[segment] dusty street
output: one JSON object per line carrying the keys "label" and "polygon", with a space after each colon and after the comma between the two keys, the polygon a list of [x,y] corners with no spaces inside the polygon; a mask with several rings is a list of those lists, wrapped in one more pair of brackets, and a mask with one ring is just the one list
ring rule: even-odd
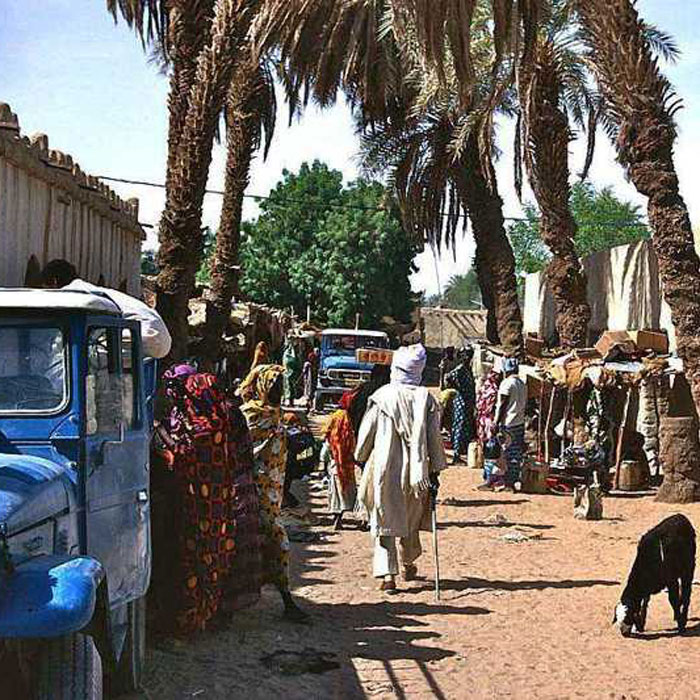
{"label": "dusty street", "polygon": [[[401,594],[391,597],[378,591],[370,574],[370,540],[349,522],[347,531],[331,532],[323,512],[323,492],[314,488],[310,499],[319,518],[317,543],[294,545],[294,578],[297,594],[313,618],[312,626],[295,626],[279,621],[280,604],[270,590],[256,608],[238,613],[228,628],[188,641],[157,641],[150,649],[143,697],[152,698],[365,698],[688,698],[700,696],[700,590],[695,586],[688,633],[683,639],[672,632],[672,612],[664,593],[652,599],[645,636],[624,640],[611,625],[612,612],[629,569],[639,535],[666,515],[681,510],[700,527],[700,504],[683,507],[656,505],[651,498],[612,498],[605,501],[605,521],[592,523],[573,520],[570,497],[490,494],[474,491],[479,475],[465,468],[452,468],[444,477],[439,510],[441,561],[444,591],[441,603],[435,603],[432,585],[433,563],[428,533],[423,536],[425,553],[419,563],[423,580],[401,585]],[[279,651],[304,652],[339,667],[310,674],[265,661],[264,656]]]}

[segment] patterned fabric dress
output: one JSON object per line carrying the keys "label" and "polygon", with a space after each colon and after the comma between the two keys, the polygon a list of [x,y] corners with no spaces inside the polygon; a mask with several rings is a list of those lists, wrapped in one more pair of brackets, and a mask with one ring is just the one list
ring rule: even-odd
{"label": "patterned fabric dress", "polygon": [[201,631],[214,616],[224,600],[240,594],[252,600],[259,589],[259,537],[257,523],[257,496],[252,479],[250,442],[240,412],[231,409],[217,386],[214,375],[198,373],[188,366],[180,366],[165,373],[166,390],[173,403],[169,424],[169,436],[172,467],[181,499],[180,564],[180,598],[175,617],[177,626],[183,632]]}
{"label": "patterned fabric dress", "polygon": [[333,461],[329,466],[330,481],[329,486],[329,512],[335,514],[353,510],[355,506],[357,491],[355,475],[355,466],[354,453],[356,441],[350,416],[347,410],[341,408],[332,414],[327,426],[325,435]]}
{"label": "patterned fabric dress", "polygon": [[495,412],[498,396],[498,391],[500,383],[500,375],[492,370],[485,379],[479,391],[476,403],[477,421],[477,436],[480,442],[485,445],[487,441],[494,437],[496,433],[495,417]]}
{"label": "patterned fabric dress", "polygon": [[276,365],[263,365],[254,368],[241,385],[238,391],[245,402],[241,408],[249,427],[254,450],[255,479],[260,503],[260,525],[262,537],[263,584],[273,584],[283,590],[289,589],[289,539],[280,518],[287,454],[286,436],[281,421],[281,411],[279,406],[273,406],[268,403],[268,394],[279,377],[284,374],[284,368]]}
{"label": "patterned fabric dress", "polygon": [[452,423],[451,438],[452,446],[455,456],[467,454],[469,444],[474,434],[475,383],[471,370],[464,364],[460,364],[445,377],[446,385],[456,390],[452,405]]}

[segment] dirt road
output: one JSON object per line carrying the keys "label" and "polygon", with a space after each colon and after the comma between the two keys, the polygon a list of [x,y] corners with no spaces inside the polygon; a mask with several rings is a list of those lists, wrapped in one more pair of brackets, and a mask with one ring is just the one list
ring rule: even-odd
{"label": "dirt road", "polygon": [[[639,535],[668,514],[681,510],[700,528],[700,505],[674,507],[655,504],[651,498],[607,498],[603,522],[574,521],[569,497],[491,494],[474,491],[479,475],[464,468],[453,468],[444,476],[439,510],[441,558],[444,592],[440,603],[434,602],[429,535],[424,536],[425,553],[418,568],[425,579],[401,585],[402,593],[393,597],[379,592],[370,574],[370,536],[351,528],[335,534],[321,516],[316,544],[294,544],[293,571],[296,593],[314,620],[309,627],[282,623],[277,595],[268,591],[256,608],[239,613],[227,628],[187,642],[166,640],[151,648],[143,697],[173,700],[177,698],[413,698],[700,698],[700,590],[695,586],[688,633],[681,638],[672,631],[672,613],[664,594],[654,597],[650,606],[647,633],[639,638],[623,639],[611,624],[612,613],[631,563]],[[306,650],[321,672],[299,674],[298,659],[283,656],[287,668],[263,660],[273,652],[302,652]],[[310,502],[322,517],[323,491],[313,490]]]}

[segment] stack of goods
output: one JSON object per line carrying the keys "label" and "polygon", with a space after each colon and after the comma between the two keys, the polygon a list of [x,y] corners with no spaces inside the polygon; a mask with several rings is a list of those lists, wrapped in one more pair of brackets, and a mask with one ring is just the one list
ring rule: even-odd
{"label": "stack of goods", "polygon": [[595,441],[590,441],[583,446],[568,446],[559,458],[551,460],[549,476],[547,482],[550,488],[557,491],[570,491],[573,486],[583,484],[590,485],[594,480],[594,474],[596,474],[598,483],[606,487],[609,480],[605,453],[601,446]]}

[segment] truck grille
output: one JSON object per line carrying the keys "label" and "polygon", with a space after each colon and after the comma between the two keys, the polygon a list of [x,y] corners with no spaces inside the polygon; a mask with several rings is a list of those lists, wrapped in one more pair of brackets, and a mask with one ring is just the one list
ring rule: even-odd
{"label": "truck grille", "polygon": [[370,374],[371,373],[357,370],[329,370],[328,375],[329,377],[336,386],[342,386],[353,387],[358,385],[369,378]]}

